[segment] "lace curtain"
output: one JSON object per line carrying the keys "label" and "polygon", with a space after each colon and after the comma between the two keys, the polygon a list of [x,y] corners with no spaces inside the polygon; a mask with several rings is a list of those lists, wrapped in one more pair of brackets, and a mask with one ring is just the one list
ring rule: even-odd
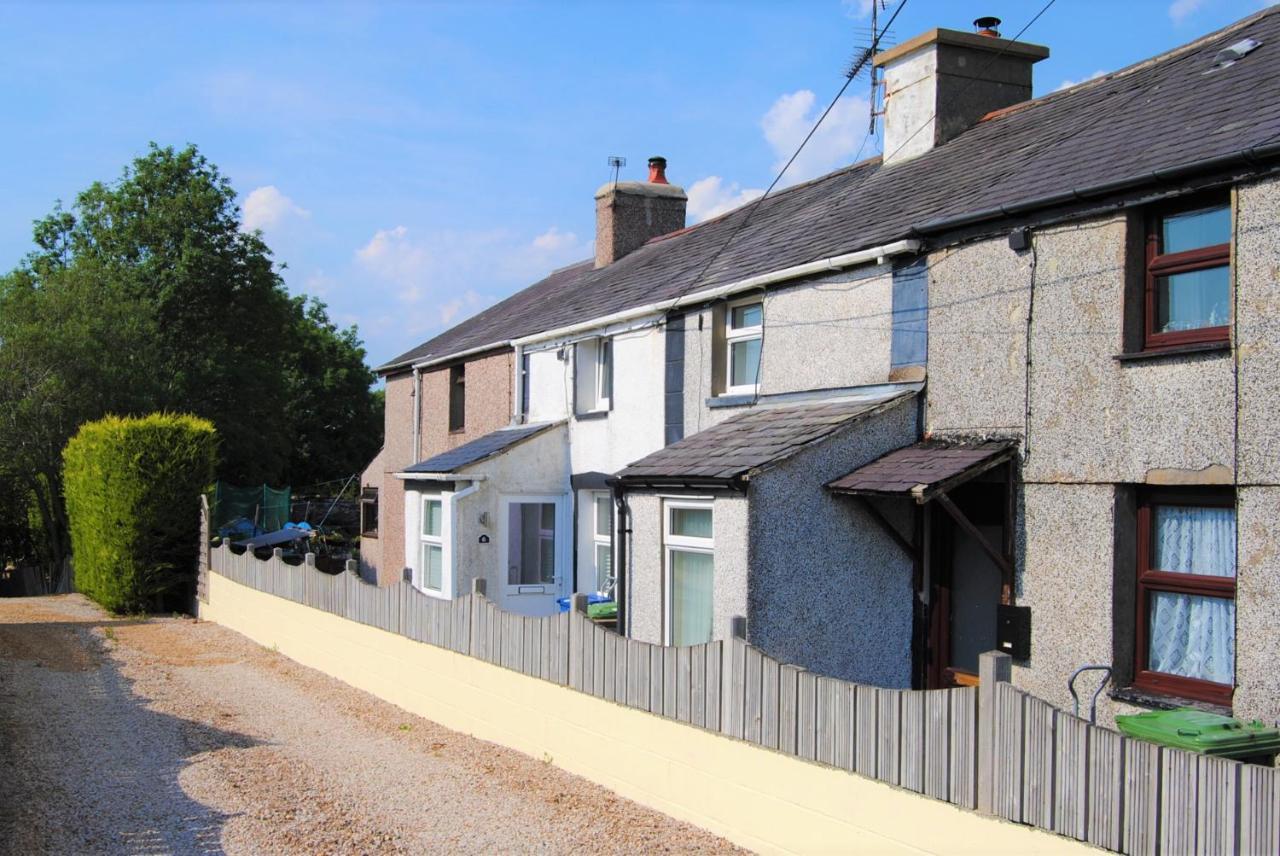
{"label": "lace curtain", "polygon": [[[1157,591],[1151,593],[1150,616],[1149,668],[1155,671],[1225,684],[1233,684],[1235,604],[1231,599]],[[1154,509],[1153,570],[1221,577],[1234,577],[1236,572],[1235,533],[1235,511],[1229,508],[1159,506]]]}

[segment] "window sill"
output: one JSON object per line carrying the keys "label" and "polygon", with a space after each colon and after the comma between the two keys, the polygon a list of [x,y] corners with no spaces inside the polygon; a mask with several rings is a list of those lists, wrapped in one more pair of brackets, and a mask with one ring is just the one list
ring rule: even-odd
{"label": "window sill", "polygon": [[746,406],[755,403],[757,396],[753,393],[744,393],[736,394],[725,394],[705,399],[706,406],[710,408],[717,408]]}
{"label": "window sill", "polygon": [[375,531],[369,532],[360,533],[359,537],[362,539],[377,540],[378,538],[378,533]]}
{"label": "window sill", "polygon": [[1173,346],[1128,353],[1115,354],[1113,358],[1120,362],[1134,362],[1186,355],[1206,353],[1230,352],[1231,344],[1228,340],[1219,342],[1201,343]]}
{"label": "window sill", "polygon": [[449,429],[448,434],[452,436],[461,435],[465,433],[466,430],[464,426],[463,428],[455,428]]}
{"label": "window sill", "polygon": [[1232,716],[1231,707],[1192,699],[1160,694],[1130,686],[1117,689],[1109,693],[1109,697],[1116,701],[1155,710],[1169,710],[1186,707],[1226,716]]}
{"label": "window sill", "polygon": [[600,410],[593,410],[573,414],[578,421],[587,421],[607,418],[610,412],[607,408]]}

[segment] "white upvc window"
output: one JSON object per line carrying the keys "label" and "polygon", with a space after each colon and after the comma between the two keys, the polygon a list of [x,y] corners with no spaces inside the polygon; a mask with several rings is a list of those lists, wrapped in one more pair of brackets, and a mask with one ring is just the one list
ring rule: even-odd
{"label": "white upvc window", "polygon": [[603,410],[609,410],[612,396],[612,339],[603,338],[597,341],[596,352],[596,409]]}
{"label": "white upvc window", "polygon": [[561,571],[565,564],[568,540],[565,536],[565,498],[560,496],[513,496],[502,498],[502,511],[500,540],[504,562],[504,583],[510,592],[522,594],[552,593],[559,585],[564,576]]}
{"label": "white upvc window", "polygon": [[714,548],[712,503],[708,501],[665,500],[663,507],[664,522],[665,608],[664,622],[667,644],[680,646],[709,642],[712,638],[714,610]]}
{"label": "white upvc window", "polygon": [[611,338],[603,337],[580,341],[575,347],[575,409],[578,414],[596,413],[610,410],[611,405],[613,382],[613,351]]}
{"label": "white upvc window", "polygon": [[423,495],[420,516],[419,549],[420,553],[415,584],[425,591],[436,594],[444,594],[444,581],[446,567],[444,533],[444,502],[442,496]]}
{"label": "white upvc window", "polygon": [[431,491],[407,490],[404,513],[405,562],[410,583],[425,594],[444,599],[452,599],[454,592],[453,569],[454,493],[450,491]]}
{"label": "white upvc window", "polygon": [[611,594],[613,586],[612,557],[612,548],[613,512],[611,498],[609,492],[597,492],[593,495],[593,562],[596,591],[601,594]]}
{"label": "white upvc window", "polygon": [[731,394],[754,393],[758,386],[763,324],[763,302],[759,299],[750,299],[729,304],[726,308],[725,322],[726,360],[726,392]]}

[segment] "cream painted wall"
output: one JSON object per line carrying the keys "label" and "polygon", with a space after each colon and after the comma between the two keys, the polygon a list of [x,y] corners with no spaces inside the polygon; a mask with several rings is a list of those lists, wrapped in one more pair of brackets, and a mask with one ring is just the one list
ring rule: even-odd
{"label": "cream painted wall", "polygon": [[288,657],[446,727],[523,752],[602,785],[627,798],[710,831],[759,853],[1036,854],[1097,852],[1077,842],[1023,826],[1003,822],[836,769],[818,765],[603,700],[244,587],[216,574],[210,574],[209,603],[200,605],[200,617],[225,625]]}

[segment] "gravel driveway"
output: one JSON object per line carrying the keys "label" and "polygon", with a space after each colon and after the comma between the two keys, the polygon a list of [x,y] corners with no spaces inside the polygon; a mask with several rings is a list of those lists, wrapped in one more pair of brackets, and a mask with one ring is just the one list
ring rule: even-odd
{"label": "gravel driveway", "polygon": [[10,853],[429,853],[734,852],[730,844],[532,758],[448,730],[283,658],[220,626],[185,618],[113,619],[79,595],[0,600],[0,851]]}

